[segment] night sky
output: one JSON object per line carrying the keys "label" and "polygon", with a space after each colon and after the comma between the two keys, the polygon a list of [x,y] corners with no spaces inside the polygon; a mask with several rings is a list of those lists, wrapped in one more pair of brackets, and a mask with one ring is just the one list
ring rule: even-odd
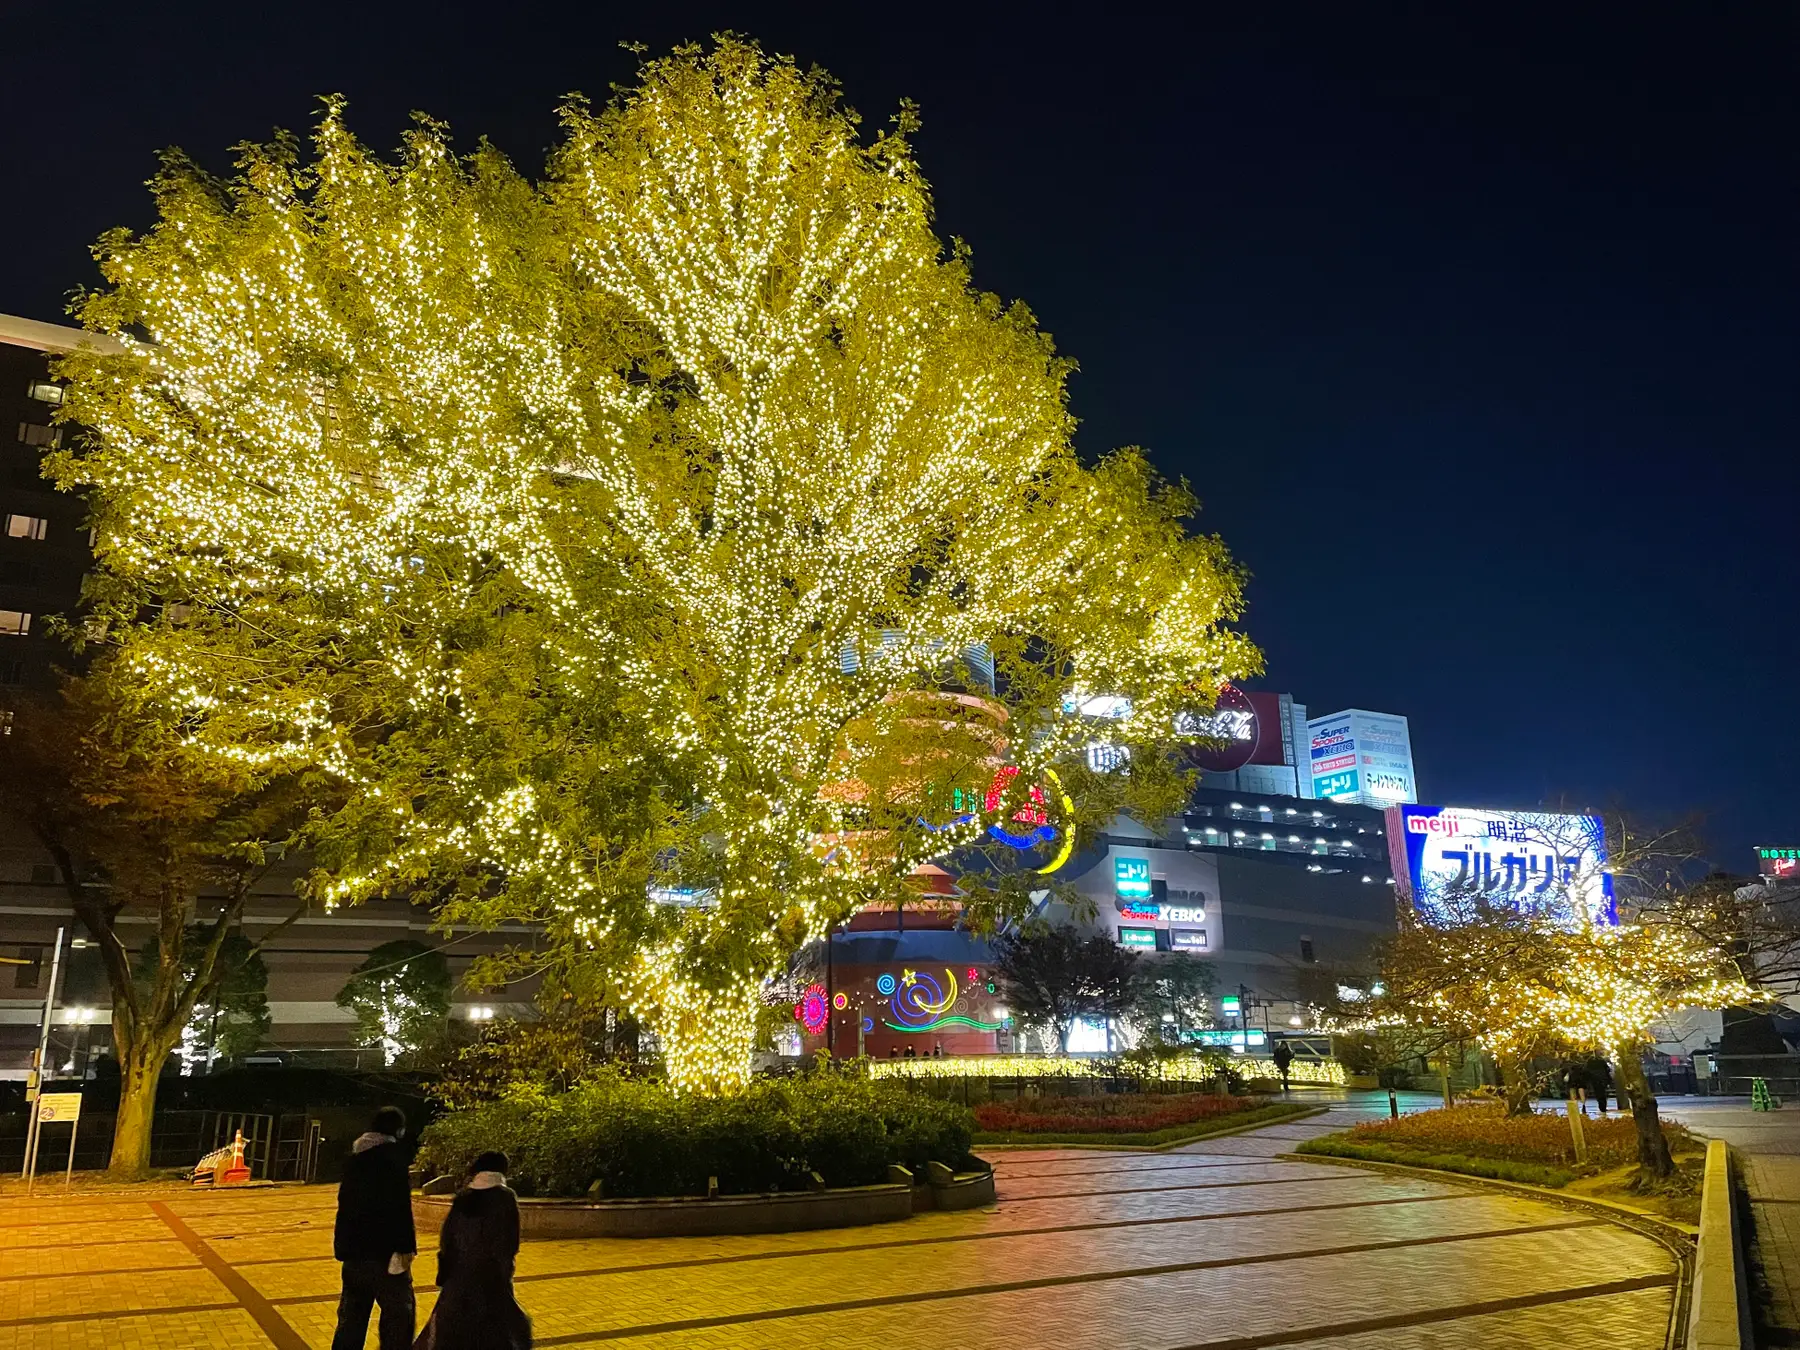
{"label": "night sky", "polygon": [[68,289],[96,279],[86,245],[107,226],[147,224],[155,150],[177,144],[222,170],[232,143],[312,124],[316,93],[344,92],[357,133],[390,148],[414,107],[448,121],[466,145],[483,133],[535,173],[565,91],[601,96],[634,68],[621,39],[664,48],[727,27],[834,72],[871,125],[907,96],[922,104],[921,164],[935,187],[941,232],[969,240],[980,285],[1029,303],[1080,367],[1072,395],[1085,453],[1136,442],[1203,497],[1202,528],[1220,533],[1253,573],[1247,628],[1268,656],[1262,687],[1291,691],[1317,715],[1352,705],[1408,715],[1424,801],[1520,807],[1579,803],[1655,816],[1702,813],[1715,862],[1748,871],[1752,842],[1800,843],[1800,772],[1786,755],[1796,642],[1796,437],[1800,425],[1800,8],[1789,6],[1241,5],[1178,21],[1117,4],[986,12],[971,6],[318,3],[41,6],[8,23],[0,132],[0,311],[59,320]]}

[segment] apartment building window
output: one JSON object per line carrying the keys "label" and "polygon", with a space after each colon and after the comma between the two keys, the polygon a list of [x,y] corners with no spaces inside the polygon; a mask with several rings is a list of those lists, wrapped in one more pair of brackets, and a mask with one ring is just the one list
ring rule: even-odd
{"label": "apartment building window", "polygon": [[15,714],[13,709],[0,709],[0,736],[8,736],[12,734]]}
{"label": "apartment building window", "polygon": [[0,608],[0,636],[21,636],[29,633],[32,619],[31,613]]}
{"label": "apartment building window", "polygon": [[0,584],[17,585],[34,585],[38,579],[37,567],[31,562],[23,559],[0,559]]}
{"label": "apartment building window", "polygon": [[25,668],[25,662],[18,660],[11,661],[0,661],[0,686],[18,686],[24,684]]}
{"label": "apartment building window", "polygon": [[32,864],[31,881],[33,885],[53,885],[58,883],[58,867],[54,864]]}
{"label": "apartment building window", "polygon": [[28,383],[27,392],[30,398],[55,406],[61,406],[64,400],[65,392],[63,387],[51,381],[43,380],[34,380]]}
{"label": "apartment building window", "polygon": [[1310,964],[1316,962],[1316,958],[1313,939],[1308,936],[1304,936],[1299,939],[1300,955],[1303,962]]}
{"label": "apartment building window", "polygon": [[61,444],[61,428],[29,422],[20,422],[18,430],[18,440],[28,446],[47,448],[56,448]]}
{"label": "apartment building window", "polygon": [[24,963],[13,967],[14,973],[13,988],[27,990],[36,989],[40,980],[45,950],[41,947],[23,947],[18,948],[18,956]]}
{"label": "apartment building window", "polygon": [[30,515],[9,513],[4,516],[3,532],[6,537],[30,539],[40,541],[46,537],[47,527],[47,519]]}

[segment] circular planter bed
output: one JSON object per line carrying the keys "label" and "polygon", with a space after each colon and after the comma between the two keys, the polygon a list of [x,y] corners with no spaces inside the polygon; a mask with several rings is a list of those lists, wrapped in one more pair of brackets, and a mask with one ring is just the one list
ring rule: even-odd
{"label": "circular planter bed", "polygon": [[[658,1197],[595,1201],[521,1198],[519,1202],[522,1240],[539,1240],[598,1237],[633,1238],[764,1233],[867,1225],[902,1220],[922,1211],[977,1208],[995,1203],[994,1176],[988,1165],[973,1156],[966,1161],[982,1170],[956,1171],[931,1163],[928,1177],[917,1181],[901,1167],[893,1169],[894,1180],[882,1184],[795,1192],[707,1197]],[[453,1196],[414,1194],[412,1205],[416,1223],[422,1231],[437,1232],[448,1213]]]}

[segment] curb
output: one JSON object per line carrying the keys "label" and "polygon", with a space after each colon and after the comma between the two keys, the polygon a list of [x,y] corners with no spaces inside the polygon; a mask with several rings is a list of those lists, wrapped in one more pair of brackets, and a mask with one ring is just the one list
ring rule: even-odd
{"label": "curb", "polygon": [[1280,1155],[1283,1160],[1349,1167],[1437,1181],[1474,1190],[1500,1191],[1591,1213],[1649,1238],[1664,1246],[1676,1260],[1677,1276],[1664,1350],[1680,1350],[1688,1344],[1689,1312],[1695,1276],[1695,1235],[1690,1227],[1645,1210],[1621,1203],[1567,1194],[1559,1190],[1424,1167],[1314,1154],[1289,1153]]}
{"label": "curb", "polygon": [[1113,1144],[1094,1142],[1070,1143],[1044,1143],[1032,1142],[998,1143],[979,1141],[971,1146],[985,1153],[997,1151],[1061,1149],[1077,1149],[1142,1153],[1147,1152],[1165,1152],[1197,1142],[1240,1134],[1292,1123],[1325,1113],[1333,1107],[1323,1105],[1310,1107],[1276,1118],[1209,1131],[1158,1144]]}
{"label": "curb", "polygon": [[1689,1350],[1730,1350],[1751,1343],[1744,1247],[1731,1191],[1731,1167],[1729,1151],[1723,1140],[1713,1139],[1708,1142],[1703,1183],[1698,1247],[1694,1265],[1687,1333]]}

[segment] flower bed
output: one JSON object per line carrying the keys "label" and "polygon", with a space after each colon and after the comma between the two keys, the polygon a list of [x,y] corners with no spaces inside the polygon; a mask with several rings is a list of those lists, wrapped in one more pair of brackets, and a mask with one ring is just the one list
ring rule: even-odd
{"label": "flower bed", "polygon": [[[1341,1133],[1302,1144],[1296,1151],[1423,1166],[1558,1187],[1568,1184],[1579,1171],[1606,1171],[1635,1163],[1637,1154],[1635,1124],[1628,1115],[1583,1121],[1588,1163],[1577,1169],[1569,1119],[1559,1112],[1509,1118],[1500,1104],[1482,1104],[1420,1112],[1395,1119],[1366,1122]],[[1672,1152],[1695,1148],[1689,1133],[1679,1124],[1662,1124]]]}
{"label": "flower bed", "polygon": [[980,1142],[1158,1144],[1277,1119],[1310,1109],[1296,1104],[1268,1103],[1266,1099],[1198,1093],[1164,1094],[1129,1093],[1082,1096],[1044,1096],[975,1107]]}
{"label": "flower bed", "polygon": [[934,1160],[956,1169],[968,1154],[974,1122],[966,1108],[887,1085],[834,1075],[756,1081],[742,1093],[723,1099],[675,1095],[659,1083],[606,1073],[561,1094],[524,1096],[456,1111],[432,1123],[421,1137],[420,1163],[434,1174],[460,1175],[478,1152],[503,1148],[511,1160],[511,1177],[524,1195],[583,1196],[597,1192],[607,1198],[706,1195],[711,1177],[725,1195],[808,1189],[814,1172],[831,1188],[884,1182],[889,1163],[920,1170]]}

